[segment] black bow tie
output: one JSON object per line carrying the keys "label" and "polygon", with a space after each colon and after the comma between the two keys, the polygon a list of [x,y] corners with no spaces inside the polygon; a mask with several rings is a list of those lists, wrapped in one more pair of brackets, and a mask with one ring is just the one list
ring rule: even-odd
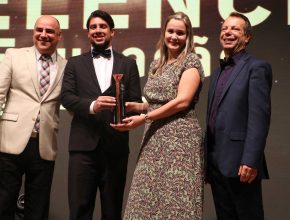
{"label": "black bow tie", "polygon": [[111,56],[111,50],[109,49],[103,50],[95,48],[93,48],[92,53],[92,55],[93,57],[102,56],[105,58],[110,58]]}
{"label": "black bow tie", "polygon": [[221,68],[225,68],[225,66],[230,65],[231,65],[231,66],[235,64],[234,59],[232,57],[228,57],[226,60],[226,58],[222,59],[220,59],[220,64]]}

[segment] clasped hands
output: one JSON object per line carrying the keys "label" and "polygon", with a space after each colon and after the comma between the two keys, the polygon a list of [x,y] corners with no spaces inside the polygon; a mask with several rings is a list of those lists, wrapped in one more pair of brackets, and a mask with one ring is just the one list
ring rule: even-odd
{"label": "clasped hands", "polygon": [[[119,131],[127,131],[137,127],[141,125],[145,122],[145,117],[141,115],[136,115],[128,117],[124,119],[123,119],[121,124],[110,124],[110,126]],[[126,112],[132,112],[139,113],[143,112],[143,103],[131,102],[126,102],[125,104]]]}
{"label": "clasped hands", "polygon": [[[135,116],[128,117],[122,120],[122,124],[110,124],[110,126],[119,131],[127,131],[139,126],[143,124],[145,120],[144,116],[138,115],[133,115]],[[95,113],[100,112],[104,110],[108,110],[113,111],[116,105],[116,98],[111,96],[99,96],[95,101],[94,105],[93,106],[93,110]],[[141,113],[143,110],[143,103],[131,102],[126,102],[125,104],[126,112],[130,112]]]}

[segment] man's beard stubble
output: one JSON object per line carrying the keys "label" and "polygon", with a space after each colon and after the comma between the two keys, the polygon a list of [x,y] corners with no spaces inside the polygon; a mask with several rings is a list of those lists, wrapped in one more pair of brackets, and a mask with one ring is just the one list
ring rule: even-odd
{"label": "man's beard stubble", "polygon": [[106,41],[102,44],[97,44],[94,42],[92,42],[93,49],[94,48],[96,48],[98,50],[104,50],[108,48],[110,44],[110,41]]}

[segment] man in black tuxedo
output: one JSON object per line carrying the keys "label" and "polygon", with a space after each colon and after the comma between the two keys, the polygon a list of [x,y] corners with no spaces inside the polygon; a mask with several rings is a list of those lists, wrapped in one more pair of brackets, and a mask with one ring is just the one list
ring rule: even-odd
{"label": "man in black tuxedo", "polygon": [[262,179],[268,178],[268,174],[264,152],[269,128],[271,111],[270,93],[272,82],[272,70],[270,64],[260,59],[250,56],[245,50],[251,38],[251,25],[247,17],[238,13],[232,13],[222,24],[220,36],[220,42],[225,54],[225,59],[221,63],[221,67],[212,73],[209,89],[208,98],[206,148],[207,176],[211,186],[218,220],[260,220],[264,219],[261,183]]}
{"label": "man in black tuxedo", "polygon": [[61,95],[61,101],[63,105],[68,111],[73,112],[69,142],[69,170],[68,185],[70,216],[70,220],[77,220],[92,219],[95,203],[97,189],[99,189],[101,202],[102,215],[102,219],[121,219],[122,203],[125,184],[129,149],[129,136],[128,132],[119,132],[113,129],[110,125],[113,121],[113,109],[116,105],[115,94],[115,83],[112,74],[117,73],[123,74],[122,84],[124,85],[125,89],[123,96],[125,101],[134,101],[141,102],[141,94],[139,74],[136,61],[116,52],[112,48],[112,42],[115,32],[113,19],[108,13],[100,10],[93,11],[87,21],[88,38],[91,44],[91,50],[88,52],[75,57],[70,58],[65,69],[63,84]]}

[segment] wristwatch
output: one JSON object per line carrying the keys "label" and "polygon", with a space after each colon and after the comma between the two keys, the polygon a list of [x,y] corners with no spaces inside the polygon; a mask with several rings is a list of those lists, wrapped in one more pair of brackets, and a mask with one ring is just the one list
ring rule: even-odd
{"label": "wristwatch", "polygon": [[150,118],[148,115],[149,114],[140,114],[143,115],[145,119],[145,123],[151,123],[154,121],[151,119]]}

